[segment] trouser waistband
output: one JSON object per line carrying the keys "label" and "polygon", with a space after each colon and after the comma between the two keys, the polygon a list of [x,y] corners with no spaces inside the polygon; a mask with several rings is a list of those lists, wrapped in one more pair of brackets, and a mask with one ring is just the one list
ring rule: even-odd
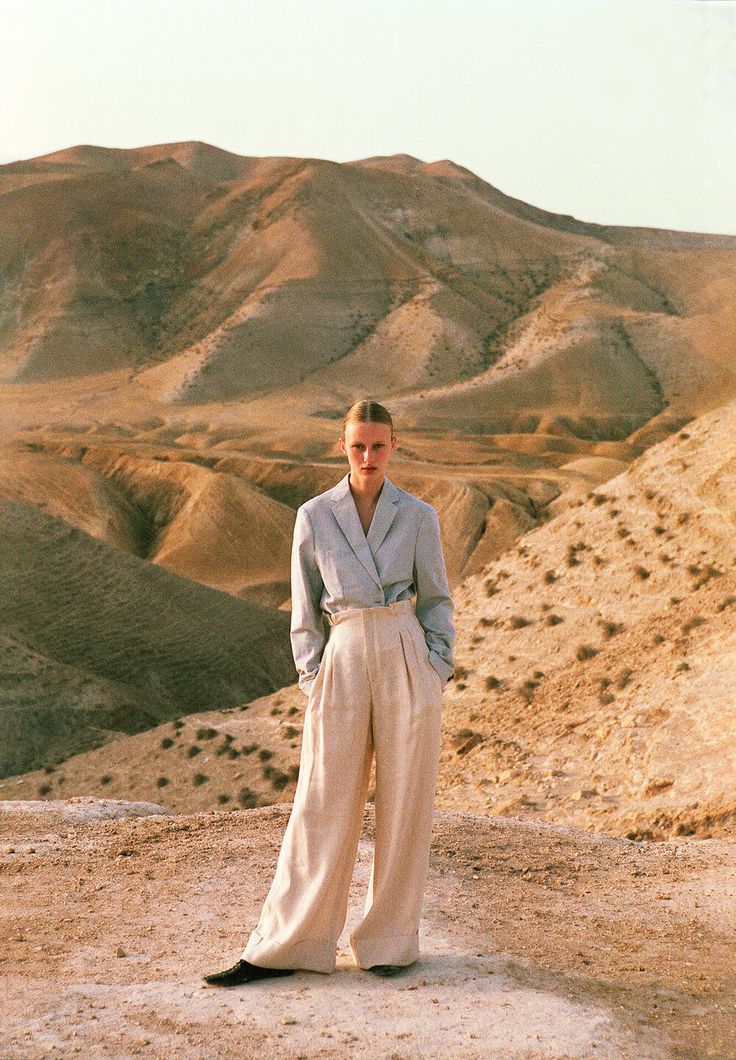
{"label": "trouser waistband", "polygon": [[334,626],[345,621],[366,618],[373,620],[380,620],[386,618],[393,618],[407,614],[415,614],[415,604],[413,598],[393,602],[391,605],[362,608],[348,609],[328,615],[329,625]]}

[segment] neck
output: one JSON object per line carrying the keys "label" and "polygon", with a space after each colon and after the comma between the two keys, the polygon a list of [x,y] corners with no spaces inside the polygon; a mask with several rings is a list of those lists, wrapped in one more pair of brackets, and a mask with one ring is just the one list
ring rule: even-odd
{"label": "neck", "polygon": [[350,489],[353,495],[363,500],[376,500],[381,491],[385,478],[384,474],[379,481],[371,481],[364,484],[362,489],[357,482],[357,476],[354,478],[351,470],[348,480]]}

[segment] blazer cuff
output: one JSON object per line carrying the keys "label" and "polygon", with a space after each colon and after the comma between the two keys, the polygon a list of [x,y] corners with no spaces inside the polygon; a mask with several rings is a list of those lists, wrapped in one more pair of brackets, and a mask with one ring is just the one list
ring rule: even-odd
{"label": "blazer cuff", "polygon": [[446,685],[454,673],[454,667],[446,662],[438,652],[433,649],[429,651],[429,660]]}
{"label": "blazer cuff", "polygon": [[318,671],[301,676],[298,683],[301,690],[308,696],[312,685],[316,679]]}

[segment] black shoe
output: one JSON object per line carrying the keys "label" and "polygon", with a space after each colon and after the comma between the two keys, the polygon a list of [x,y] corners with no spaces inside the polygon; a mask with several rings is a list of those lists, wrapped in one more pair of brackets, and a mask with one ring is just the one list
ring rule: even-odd
{"label": "black shoe", "polygon": [[254,965],[245,960],[240,959],[231,967],[223,971],[210,974],[203,976],[204,981],[210,984],[222,986],[232,986],[267,978],[294,974],[294,970],[287,969],[267,968]]}
{"label": "black shoe", "polygon": [[404,971],[407,966],[388,964],[380,964],[368,968],[367,970],[377,975],[384,977],[391,977],[399,974]]}

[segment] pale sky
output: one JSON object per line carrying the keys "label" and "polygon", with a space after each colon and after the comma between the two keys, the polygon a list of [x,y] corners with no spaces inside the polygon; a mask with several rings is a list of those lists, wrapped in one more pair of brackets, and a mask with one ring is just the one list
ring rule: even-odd
{"label": "pale sky", "polygon": [[89,0],[0,0],[0,163],[32,157],[82,143],[124,148],[183,140],[201,140],[243,155],[311,156],[340,161],[404,152],[428,161],[450,158],[506,193],[542,208],[588,221],[736,234],[736,3],[731,0]]}

